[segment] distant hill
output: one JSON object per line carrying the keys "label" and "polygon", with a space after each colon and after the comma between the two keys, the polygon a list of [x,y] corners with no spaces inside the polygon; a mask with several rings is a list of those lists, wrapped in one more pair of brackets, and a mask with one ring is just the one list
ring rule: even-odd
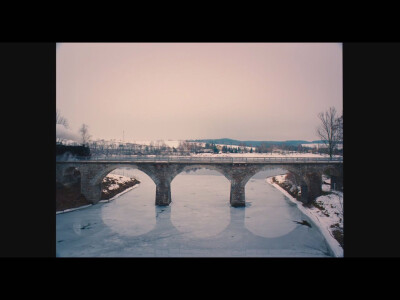
{"label": "distant hill", "polygon": [[205,139],[189,140],[187,141],[194,142],[212,143],[216,144],[233,145],[238,145],[243,144],[247,146],[252,146],[254,147],[262,145],[260,144],[264,144],[267,146],[278,145],[297,146],[301,144],[323,143],[323,141],[321,140],[310,141],[298,140],[276,141],[243,141],[226,138],[223,138],[219,139]]}

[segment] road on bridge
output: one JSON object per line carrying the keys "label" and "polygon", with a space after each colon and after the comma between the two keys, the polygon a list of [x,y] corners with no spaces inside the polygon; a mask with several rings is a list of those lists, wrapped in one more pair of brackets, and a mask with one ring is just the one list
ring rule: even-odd
{"label": "road on bridge", "polygon": [[[333,158],[325,157],[215,157],[177,156],[101,156],[87,158],[85,157],[77,157],[76,159],[80,161],[109,162],[134,162],[175,163],[208,163],[206,162],[215,163],[343,163],[343,157],[331,157]],[[74,159],[68,159],[64,160],[57,160],[57,162],[68,162],[76,160]]]}

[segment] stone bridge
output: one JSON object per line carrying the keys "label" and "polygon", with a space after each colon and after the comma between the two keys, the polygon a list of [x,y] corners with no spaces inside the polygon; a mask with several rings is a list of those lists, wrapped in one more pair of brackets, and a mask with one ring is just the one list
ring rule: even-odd
{"label": "stone bridge", "polygon": [[297,182],[301,187],[302,202],[307,203],[313,200],[322,193],[322,174],[327,172],[331,177],[331,183],[338,189],[342,188],[343,168],[343,161],[339,160],[299,158],[273,159],[259,158],[218,158],[196,159],[163,157],[162,159],[153,158],[149,159],[113,160],[90,160],[56,161],[56,181],[63,184],[76,168],[81,173],[81,192],[87,200],[95,204],[101,199],[102,181],[106,175],[117,168],[126,167],[137,169],[148,175],[156,185],[155,205],[169,205],[171,201],[171,184],[174,178],[182,172],[193,169],[204,168],[218,171],[231,182],[230,197],[230,203],[232,207],[245,206],[245,186],[249,179],[260,171],[276,168],[285,169],[294,174]]}

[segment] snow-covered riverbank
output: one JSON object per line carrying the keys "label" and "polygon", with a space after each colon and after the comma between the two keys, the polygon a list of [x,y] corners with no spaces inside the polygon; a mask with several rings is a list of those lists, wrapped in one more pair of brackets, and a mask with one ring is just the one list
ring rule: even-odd
{"label": "snow-covered riverbank", "polygon": [[[343,193],[338,191],[332,191],[331,193],[318,197],[315,201],[315,205],[310,207],[303,206],[302,202],[297,200],[278,184],[283,183],[286,179],[286,175],[279,175],[277,176],[267,178],[267,182],[269,183],[279,190],[294,203],[296,204],[299,209],[311,219],[316,227],[318,228],[325,238],[329,246],[336,257],[343,257],[343,249],[338,240],[336,240],[342,238],[343,232]],[[328,192],[331,186],[327,184],[323,184],[322,189],[324,192]],[[329,183],[328,179],[323,181]],[[272,181],[275,177],[276,182]]]}
{"label": "snow-covered riverbank", "polygon": [[[103,180],[102,200],[99,202],[107,202],[111,201],[115,199],[121,195],[133,189],[138,187],[139,181],[135,178],[130,177],[117,174],[109,173]],[[69,208],[56,211],[56,214],[74,211],[75,210],[85,208],[91,206],[92,204],[86,204],[75,207],[69,207]],[[65,201],[69,201],[66,198]],[[61,193],[61,191],[58,192]]]}

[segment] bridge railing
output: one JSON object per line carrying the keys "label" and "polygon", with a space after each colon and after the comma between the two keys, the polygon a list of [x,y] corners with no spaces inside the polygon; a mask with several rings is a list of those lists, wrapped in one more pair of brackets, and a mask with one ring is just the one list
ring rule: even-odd
{"label": "bridge railing", "polygon": [[331,157],[333,158],[325,157],[277,157],[220,157],[210,156],[206,157],[188,156],[157,156],[153,155],[145,156],[139,156],[120,155],[116,156],[93,156],[89,158],[77,158],[77,160],[90,161],[111,161],[148,162],[195,162],[230,163],[302,163],[321,162],[319,163],[339,162],[343,162],[343,157]]}

